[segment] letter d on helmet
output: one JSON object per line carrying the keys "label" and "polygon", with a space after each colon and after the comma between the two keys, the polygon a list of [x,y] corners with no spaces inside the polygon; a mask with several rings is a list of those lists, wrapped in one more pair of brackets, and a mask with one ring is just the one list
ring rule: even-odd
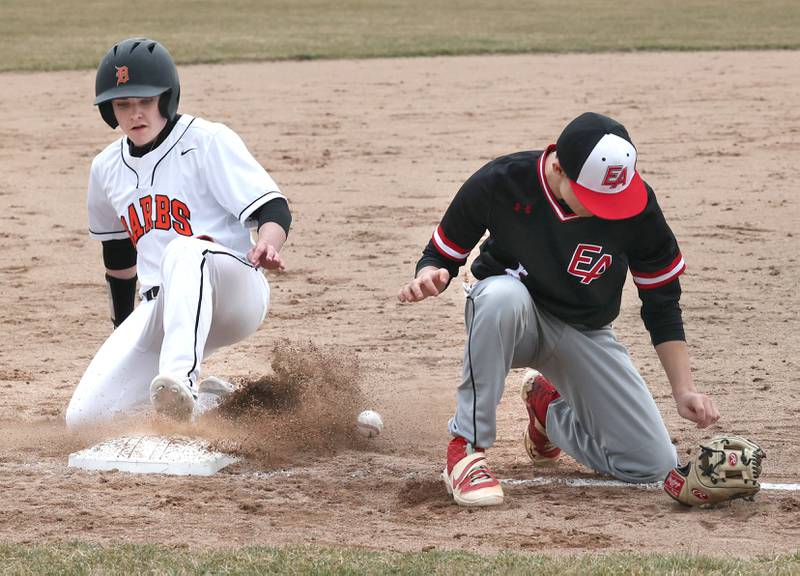
{"label": "letter d on helmet", "polygon": [[98,106],[102,117],[109,126],[116,128],[118,124],[110,101],[119,98],[143,98],[159,96],[159,109],[161,114],[170,121],[176,117],[180,95],[180,85],[176,66],[171,56],[165,47],[156,41],[145,38],[132,38],[120,42],[113,46],[103,58],[98,66],[96,78],[96,97],[94,104]]}

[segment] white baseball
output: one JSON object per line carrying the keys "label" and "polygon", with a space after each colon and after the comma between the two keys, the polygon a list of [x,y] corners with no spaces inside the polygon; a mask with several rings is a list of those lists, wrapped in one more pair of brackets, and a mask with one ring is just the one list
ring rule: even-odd
{"label": "white baseball", "polygon": [[372,438],[377,436],[383,431],[383,422],[379,413],[373,410],[364,410],[357,416],[356,430],[362,435],[367,438]]}

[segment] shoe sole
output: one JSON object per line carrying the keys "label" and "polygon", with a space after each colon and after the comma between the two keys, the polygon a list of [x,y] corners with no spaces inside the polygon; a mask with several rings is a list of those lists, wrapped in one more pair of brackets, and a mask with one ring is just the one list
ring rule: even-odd
{"label": "shoe sole", "polygon": [[157,413],[166,416],[182,421],[191,419],[194,407],[194,403],[193,399],[187,396],[180,384],[169,380],[164,379],[154,381],[150,388],[154,390],[151,395],[151,401]]}
{"label": "shoe sole", "polygon": [[531,461],[537,466],[541,466],[543,467],[555,465],[561,459],[561,451],[556,456],[548,457],[540,455],[538,452],[532,453],[528,446],[528,441],[532,445],[534,443],[527,438],[527,429],[524,429],[522,436],[522,442],[526,453]]}
{"label": "shoe sole", "polygon": [[223,397],[230,395],[235,389],[234,385],[230,383],[214,377],[208,377],[200,382],[198,386],[198,394],[208,394],[216,396]]}
{"label": "shoe sole", "polygon": [[442,478],[445,484],[448,493],[458,505],[466,507],[478,507],[500,505],[504,502],[504,495],[497,496],[497,495],[484,498],[477,500],[465,500],[456,494],[451,484],[446,467],[442,474]]}
{"label": "shoe sole", "polygon": [[[533,441],[528,438],[527,426],[522,435],[523,445],[531,461],[538,465],[550,465],[556,463],[560,458],[561,452],[552,457],[543,456],[537,452],[534,454],[529,448],[529,444],[535,449]],[[521,399],[527,410],[528,402],[528,395],[532,392],[534,380],[536,376],[541,375],[541,373],[535,370],[529,370],[525,375],[520,392]],[[535,425],[544,428],[534,415]]]}

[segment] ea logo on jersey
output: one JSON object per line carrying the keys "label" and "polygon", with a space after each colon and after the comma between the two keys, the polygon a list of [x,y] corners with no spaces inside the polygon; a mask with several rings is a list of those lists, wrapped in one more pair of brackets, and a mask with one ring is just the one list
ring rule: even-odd
{"label": "ea logo on jersey", "polygon": [[116,70],[117,86],[127,83],[129,80],[129,71],[127,66],[116,67],[115,65]]}
{"label": "ea logo on jersey", "polygon": [[581,283],[587,285],[598,278],[608,270],[611,266],[613,259],[611,255],[602,253],[603,248],[600,246],[580,243],[576,248],[568,267],[568,273],[579,278]]}
{"label": "ea logo on jersey", "polygon": [[620,185],[625,185],[627,181],[627,167],[620,165],[609,165],[603,178],[602,185],[613,189]]}

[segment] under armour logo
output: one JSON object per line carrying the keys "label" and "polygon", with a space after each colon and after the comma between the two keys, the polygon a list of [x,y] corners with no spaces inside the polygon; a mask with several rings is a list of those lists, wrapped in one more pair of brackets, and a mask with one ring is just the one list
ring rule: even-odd
{"label": "under armour logo", "polygon": [[520,201],[516,201],[513,207],[514,212],[523,212],[527,215],[530,215],[532,212],[532,204],[527,204],[523,205]]}
{"label": "under armour logo", "polygon": [[521,281],[521,277],[525,277],[529,274],[521,263],[520,262],[515,270],[508,268],[505,269],[505,273]]}
{"label": "under armour logo", "polygon": [[115,66],[116,70],[117,86],[127,83],[129,80],[129,71],[127,66],[117,67]]}
{"label": "under armour logo", "polygon": [[602,183],[603,186],[607,186],[613,189],[620,185],[625,185],[627,181],[627,167],[620,165],[610,165],[608,167]]}
{"label": "under armour logo", "polygon": [[[568,273],[581,279],[581,284],[587,285],[597,279],[609,269],[613,260],[611,254],[601,254],[602,250],[601,246],[586,244],[579,244],[576,248],[568,267]],[[600,253],[600,257],[595,260],[594,256]]]}

